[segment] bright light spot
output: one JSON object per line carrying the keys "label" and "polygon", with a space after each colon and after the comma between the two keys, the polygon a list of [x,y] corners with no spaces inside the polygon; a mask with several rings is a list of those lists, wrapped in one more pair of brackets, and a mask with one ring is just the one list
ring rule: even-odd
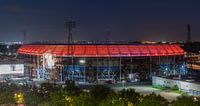
{"label": "bright light spot", "polygon": [[65,96],[66,101],[70,103],[72,102],[72,98],[68,96]]}
{"label": "bright light spot", "polygon": [[19,94],[19,95],[16,96],[19,98],[21,98],[23,96]]}
{"label": "bright light spot", "polygon": [[8,49],[11,47],[8,45],[5,47]]}
{"label": "bright light spot", "polygon": [[85,63],[85,60],[80,60],[79,62],[83,64]]}
{"label": "bright light spot", "polygon": [[23,103],[24,101],[24,97],[22,93],[16,94],[15,92],[14,97],[17,103]]}
{"label": "bright light spot", "polygon": [[44,57],[46,61],[48,68],[53,68],[53,67],[55,64],[55,62],[53,58],[52,54],[48,53],[44,55]]}

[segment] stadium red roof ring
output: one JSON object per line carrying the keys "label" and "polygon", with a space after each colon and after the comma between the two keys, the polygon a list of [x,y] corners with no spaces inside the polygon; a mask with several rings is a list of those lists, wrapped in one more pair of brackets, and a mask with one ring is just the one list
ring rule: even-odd
{"label": "stadium red roof ring", "polygon": [[[69,45],[73,47],[73,56],[76,57],[128,57],[135,56],[133,57],[140,56],[163,56],[180,55],[184,55],[184,50],[177,45],[170,45],[164,44],[166,45]],[[58,57],[67,57],[71,56],[72,53],[68,53],[68,45],[22,45],[18,50],[18,53],[21,54],[33,55],[40,56],[46,53],[50,53],[55,56]]]}

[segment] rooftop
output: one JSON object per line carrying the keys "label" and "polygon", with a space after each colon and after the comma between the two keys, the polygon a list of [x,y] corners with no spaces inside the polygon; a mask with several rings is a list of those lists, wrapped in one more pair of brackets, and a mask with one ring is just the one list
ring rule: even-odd
{"label": "rooftop", "polygon": [[62,57],[69,57],[73,55],[75,57],[124,57],[151,56],[163,56],[178,55],[182,55],[184,54],[184,50],[179,47],[179,45],[171,45],[167,44],[157,45],[101,45],[91,44],[89,45],[25,45],[21,46],[18,50],[18,53],[22,54],[33,55],[43,55],[47,53],[49,53],[53,55],[53,56]]}

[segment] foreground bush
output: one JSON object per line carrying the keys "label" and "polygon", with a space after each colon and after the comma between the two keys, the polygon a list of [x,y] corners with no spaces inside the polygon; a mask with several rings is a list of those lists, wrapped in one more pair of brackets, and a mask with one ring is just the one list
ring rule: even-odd
{"label": "foreground bush", "polygon": [[148,95],[147,95],[142,98],[142,101],[137,105],[140,106],[168,106],[168,101],[166,99],[159,95],[157,95],[153,93]]}
{"label": "foreground bush", "polygon": [[180,96],[182,97],[178,97],[177,100],[172,102],[172,106],[200,106],[200,104],[199,100],[197,101],[194,100],[193,97],[187,96]]}

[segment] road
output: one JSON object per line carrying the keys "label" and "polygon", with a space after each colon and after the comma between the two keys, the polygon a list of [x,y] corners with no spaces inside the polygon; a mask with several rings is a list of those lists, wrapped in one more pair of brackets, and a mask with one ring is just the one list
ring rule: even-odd
{"label": "road", "polygon": [[136,90],[134,91],[141,93],[142,95],[146,95],[152,93],[158,94],[162,96],[168,100],[169,101],[177,100],[175,99],[179,96],[181,96],[181,94],[176,93],[167,91],[159,90],[161,89],[152,88],[152,86],[150,85],[132,85],[134,86],[122,87],[112,87],[112,89],[114,89],[116,91],[122,90],[123,88],[126,89],[132,88]]}

